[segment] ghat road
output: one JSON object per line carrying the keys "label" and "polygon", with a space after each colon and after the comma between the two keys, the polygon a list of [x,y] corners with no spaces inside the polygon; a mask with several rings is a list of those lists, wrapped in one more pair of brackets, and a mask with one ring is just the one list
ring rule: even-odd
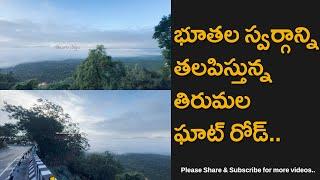
{"label": "ghat road", "polygon": [[0,180],[6,179],[10,174],[11,170],[13,169],[16,164],[20,159],[23,154],[24,153],[30,149],[30,147],[28,146],[9,146],[8,148],[0,149]]}

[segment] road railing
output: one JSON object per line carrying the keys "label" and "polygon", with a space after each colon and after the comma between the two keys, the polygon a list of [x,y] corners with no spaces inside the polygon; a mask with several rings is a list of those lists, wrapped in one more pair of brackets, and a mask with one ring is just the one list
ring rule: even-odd
{"label": "road railing", "polygon": [[41,160],[38,156],[35,151],[35,147],[33,147],[31,151],[31,156],[29,160],[29,165],[28,167],[29,171],[28,176],[29,180],[56,180],[56,179],[51,172],[47,167]]}

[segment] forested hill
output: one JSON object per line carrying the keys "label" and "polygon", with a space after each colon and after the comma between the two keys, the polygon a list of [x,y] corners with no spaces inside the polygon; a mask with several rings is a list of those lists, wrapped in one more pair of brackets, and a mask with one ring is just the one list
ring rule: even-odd
{"label": "forested hill", "polygon": [[122,155],[117,155],[117,158],[124,167],[126,169],[129,171],[134,171],[143,173],[148,179],[153,180],[170,180],[171,178],[171,158],[170,156],[151,154],[124,154]]}
{"label": "forested hill", "polygon": [[[6,68],[0,69],[0,73],[4,73],[13,72],[16,78],[21,81],[25,81],[31,79],[36,79],[41,82],[45,82],[49,83],[54,82],[61,81],[68,77],[72,76],[73,73],[82,60],[78,59],[66,59],[68,60],[56,61],[47,61],[26,63],[20,64],[13,67]],[[141,56],[137,57],[114,57],[113,60],[116,61],[120,61],[129,66],[137,64],[149,70],[158,71],[162,67],[163,63],[162,56]]]}
{"label": "forested hill", "polygon": [[17,79],[21,81],[25,81],[31,79],[36,79],[42,82],[46,82],[51,83],[51,82],[60,81],[68,77],[72,76],[72,74],[75,70],[78,65],[80,64],[81,60],[77,59],[68,59],[70,60],[56,61],[47,61],[37,62],[25,63],[17,65],[16,66],[3,69],[1,69],[1,73],[5,73],[12,72]]}

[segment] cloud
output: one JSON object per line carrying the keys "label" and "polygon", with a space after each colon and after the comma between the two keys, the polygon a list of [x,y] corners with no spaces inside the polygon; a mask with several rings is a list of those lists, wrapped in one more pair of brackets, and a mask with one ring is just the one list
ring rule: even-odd
{"label": "cloud", "polygon": [[[3,100],[11,104],[20,105],[27,108],[32,106],[40,98],[47,99],[63,107],[64,111],[70,115],[74,122],[79,123],[80,130],[87,134],[92,151],[101,151],[110,150],[118,153],[133,152],[138,152],[163,153],[168,154],[170,151],[170,123],[170,91],[76,91],[0,91],[0,108],[3,108]],[[13,121],[8,119],[8,114],[4,112],[0,112],[0,124]]]}
{"label": "cloud", "polygon": [[103,129],[107,126],[112,132],[112,129],[116,129],[119,132],[126,132],[130,131],[137,132],[141,131],[141,124],[148,128],[142,129],[146,132],[149,131],[162,130],[166,130],[170,127],[169,123],[165,123],[159,124],[154,122],[166,122],[166,119],[170,118],[168,111],[170,111],[168,107],[170,103],[163,101],[159,101],[159,99],[153,98],[147,99],[149,98],[146,98],[132,102],[131,103],[135,105],[127,107],[129,108],[124,109],[114,117],[109,118],[95,124],[97,129]]}
{"label": "cloud", "polygon": [[[29,93],[22,91],[16,91],[6,90],[2,90],[0,93],[0,109],[2,109],[4,105],[4,102],[6,102],[10,104],[20,105],[27,108],[32,106],[35,102],[36,104],[37,97]],[[16,121],[14,120],[10,120],[7,113],[2,111],[0,111],[0,125],[6,123],[11,123]]]}
{"label": "cloud", "polygon": [[128,43],[129,48],[131,44],[138,45],[141,47],[157,47],[156,44],[152,38],[152,29],[126,30],[106,30],[84,29],[80,27],[67,26],[63,26],[51,23],[49,24],[38,24],[27,21],[12,22],[3,20],[0,20],[0,30],[1,34],[15,39],[24,42],[60,42],[64,41],[79,42],[97,42],[124,43]]}
{"label": "cloud", "polygon": [[[9,104],[20,105],[25,108],[29,108],[36,103],[37,103],[37,99],[41,98],[46,99],[55,103],[61,106],[67,114],[68,113],[72,117],[73,121],[80,124],[80,126],[86,127],[89,124],[101,121],[103,118],[96,116],[91,115],[86,111],[85,100],[69,91],[33,91],[21,91],[7,90],[0,92],[0,108],[4,106],[3,102],[8,102]],[[0,123],[8,122],[7,113],[1,111],[1,119]]]}
{"label": "cloud", "polygon": [[[43,24],[39,24],[25,20],[14,21],[2,20],[0,18],[0,67],[5,67],[27,62],[32,62],[48,60],[60,60],[74,58],[86,58],[89,49],[95,48],[97,44],[102,44],[107,48],[107,53],[113,56],[132,56],[155,55],[159,55],[160,51],[155,40],[152,37],[153,29],[119,30],[102,30],[62,25],[58,25],[53,23]],[[62,44],[81,48],[76,50],[72,49],[57,49],[56,46]]]}
{"label": "cloud", "polygon": [[28,47],[39,44],[43,46],[46,45],[49,47],[54,43],[67,42],[80,44],[82,48],[86,48],[92,44],[96,45],[98,43],[105,44],[107,48],[158,48],[156,41],[152,39],[153,29],[120,30],[107,30],[89,29],[81,27],[70,26],[54,24],[55,23],[41,24],[34,23],[26,20],[14,21],[0,20],[0,33],[2,38],[0,40],[1,44],[0,45],[1,48],[16,47]]}

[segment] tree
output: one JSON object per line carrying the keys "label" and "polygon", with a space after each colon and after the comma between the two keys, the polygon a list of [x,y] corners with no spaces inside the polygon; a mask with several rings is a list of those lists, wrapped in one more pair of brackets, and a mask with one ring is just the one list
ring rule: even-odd
{"label": "tree", "polygon": [[0,149],[7,146],[7,145],[3,138],[0,137]]}
{"label": "tree", "polygon": [[25,82],[22,82],[15,85],[14,88],[16,90],[32,90],[37,88],[39,83],[37,80],[33,79],[29,80]]}
{"label": "tree", "polygon": [[92,153],[85,155],[80,156],[70,163],[70,168],[73,172],[82,176],[86,177],[86,179],[99,180],[103,180],[108,179],[106,180],[111,180],[115,179],[116,175],[122,172],[123,168],[119,162],[111,153],[107,152],[103,153],[105,154]]}
{"label": "tree", "polygon": [[2,111],[9,112],[9,118],[18,120],[17,125],[18,129],[26,133],[26,136],[31,140],[37,143],[40,150],[40,156],[46,159],[51,163],[62,163],[74,157],[79,155],[83,151],[87,149],[89,145],[88,146],[87,140],[84,134],[80,133],[80,131],[77,124],[73,123],[72,120],[68,114],[64,112],[62,107],[46,100],[38,99],[38,103],[33,105],[31,108],[25,108],[21,106],[12,105],[5,102]]}
{"label": "tree", "polygon": [[89,54],[86,60],[80,64],[75,73],[74,78],[74,88],[77,89],[117,89],[116,84],[125,74],[125,69],[121,62],[113,62],[111,56],[108,56],[103,45],[97,45],[96,49],[89,50]]}
{"label": "tree", "polygon": [[165,75],[166,75],[169,77],[170,77],[171,67],[171,15],[169,15],[163,17],[157,26],[155,26],[155,31],[153,35],[153,38],[157,40],[160,48],[162,49],[162,54],[164,58],[165,62],[163,70]]}
{"label": "tree", "polygon": [[10,143],[14,142],[16,137],[17,137],[17,134],[19,131],[16,125],[14,124],[5,123],[2,127],[0,124],[0,148],[6,146],[6,143]]}
{"label": "tree", "polygon": [[7,74],[4,74],[0,73],[0,90],[5,90],[10,89],[19,81],[13,76],[15,75],[11,72]]}
{"label": "tree", "polygon": [[[72,77],[68,77],[61,81],[48,84],[46,88],[46,89],[51,90],[65,90],[70,89],[72,84],[74,83],[74,79]],[[45,89],[44,87],[43,89]]]}
{"label": "tree", "polygon": [[136,172],[127,172],[119,175],[117,175],[116,180],[145,180],[146,178],[143,174]]}
{"label": "tree", "polygon": [[125,78],[123,79],[122,84],[123,89],[166,89],[162,83],[162,78],[160,74],[152,71],[150,71],[138,65],[135,65],[135,66],[128,68],[127,69],[127,74]]}
{"label": "tree", "polygon": [[9,138],[15,137],[18,132],[18,129],[16,125],[7,123],[2,126],[0,126],[0,136],[5,137],[11,137]]}

